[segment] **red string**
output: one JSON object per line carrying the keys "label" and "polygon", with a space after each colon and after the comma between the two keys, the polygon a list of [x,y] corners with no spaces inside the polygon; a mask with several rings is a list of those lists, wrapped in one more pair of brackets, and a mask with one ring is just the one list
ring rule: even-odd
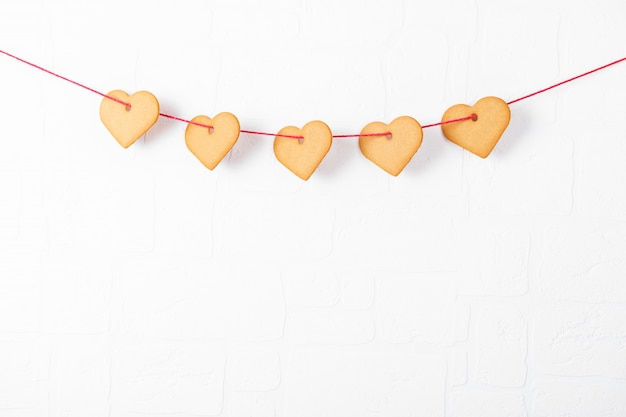
{"label": "red string", "polygon": [[361,137],[378,137],[391,135],[391,132],[383,132],[379,133],[361,134],[345,134],[333,135],[333,138],[340,138]]}
{"label": "red string", "polygon": [[[28,65],[97,94],[101,96],[126,106],[130,106],[130,104],[108,95],[89,87],[48,70],[40,66],[25,60],[0,49],[1,53]],[[622,62],[626,61],[626,57],[624,57],[581,74],[552,85],[519,98],[506,102],[509,105],[542,93],[562,85],[604,69]],[[288,135],[257,131],[247,130],[240,130],[240,132],[250,134],[270,136],[277,136],[298,139],[302,139],[302,136]],[[164,113],[159,113],[160,116],[194,125],[209,128],[213,128],[211,126],[195,122],[172,115]],[[474,115],[466,117],[429,124],[422,126],[423,129],[467,120],[473,119]],[[333,135],[333,138],[368,137],[369,136],[388,136],[390,132],[383,133],[363,134],[349,134]]]}
{"label": "red string", "polygon": [[0,50],[0,53],[4,54],[21,62],[31,66],[44,72],[64,80],[104,97],[124,105],[126,106],[130,106],[130,104],[122,101],[114,97],[110,96],[77,82],[55,73],[42,67],[27,61],[2,50]]}
{"label": "red string", "polygon": [[256,131],[248,130],[240,130],[241,133],[245,133],[259,135],[283,137],[297,139],[301,139],[305,138],[303,136],[289,135],[281,134]]}
{"label": "red string", "polygon": [[422,126],[423,129],[441,125],[454,123],[467,120],[474,119],[476,115],[472,114],[472,115],[466,117],[435,123]]}
{"label": "red string", "polygon": [[606,68],[624,61],[626,60],[626,57],[620,59],[599,67],[576,76],[560,82],[545,88],[508,102],[506,103],[509,105],[531,97],[557,87],[575,80]]}
{"label": "red string", "polygon": [[160,116],[179,121],[198,126],[203,127],[209,128],[213,128],[213,126],[203,124],[189,120],[185,119],[175,116],[163,113],[159,113]]}

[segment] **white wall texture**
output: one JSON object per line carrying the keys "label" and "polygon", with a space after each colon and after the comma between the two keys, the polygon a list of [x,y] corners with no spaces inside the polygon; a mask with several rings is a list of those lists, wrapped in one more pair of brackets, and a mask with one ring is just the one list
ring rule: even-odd
{"label": "white wall texture", "polygon": [[[438,128],[426,130],[422,147],[399,178],[391,177],[362,157],[355,139],[338,139],[312,179],[303,183],[274,159],[271,139],[243,134],[229,156],[211,173],[185,149],[183,123],[164,119],[130,149],[122,149],[98,121],[100,97],[0,55],[0,417],[279,416],[626,417],[626,134],[624,130],[626,63],[512,106],[512,122],[492,155],[484,161],[446,141]],[[21,1],[1,0],[0,47],[102,91],[148,89],[160,99],[162,110],[185,118],[231,110],[245,128],[271,131],[321,118],[337,133],[357,133],[368,122],[410,114],[423,124],[437,122],[448,106],[493,94],[509,100],[625,55],[626,2],[605,0],[449,1],[334,0],[130,1],[81,2],[77,0]]]}

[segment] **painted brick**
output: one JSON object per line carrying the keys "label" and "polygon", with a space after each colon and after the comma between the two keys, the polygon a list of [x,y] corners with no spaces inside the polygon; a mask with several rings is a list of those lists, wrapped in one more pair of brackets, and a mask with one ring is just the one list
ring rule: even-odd
{"label": "painted brick", "polygon": [[46,413],[48,393],[48,381],[50,377],[51,350],[49,345],[34,339],[23,341],[7,339],[1,339],[0,344],[0,413],[15,413],[15,415],[41,415]]}
{"label": "painted brick", "polygon": [[[474,61],[469,73],[479,82],[471,83],[470,90],[472,96],[480,97],[491,94],[505,96],[509,94],[523,95],[535,90],[538,83],[544,83],[551,77],[556,77],[559,69],[558,47],[560,14],[544,8],[538,16],[536,8],[521,4],[504,7],[494,4],[479,11],[482,21],[478,36],[478,51],[473,55]],[[512,65],[510,57],[513,53],[518,61],[541,61],[542,65]],[[526,24],[531,18],[539,30],[529,32]],[[526,36],[519,36],[522,32]]]}
{"label": "painted brick", "polygon": [[285,415],[311,416],[330,415],[339,415],[349,410],[350,415],[390,416],[396,415],[444,417],[444,390],[446,370],[445,360],[437,356],[423,356],[410,353],[404,354],[344,351],[303,351],[293,353],[287,364]]}
{"label": "painted brick", "polygon": [[323,268],[315,267],[308,267],[304,268],[291,269],[282,273],[285,292],[286,302],[291,305],[307,307],[330,307],[337,304],[339,300],[339,286],[337,274],[334,272]]}
{"label": "painted brick", "polygon": [[[204,166],[197,167],[195,163],[202,165],[196,160],[188,159],[193,156],[185,148],[176,153],[172,152],[171,158],[179,158],[185,161],[185,169],[164,168],[155,178],[154,199],[155,203],[154,212],[154,251],[169,256],[174,255],[193,256],[199,258],[209,257],[213,251],[213,245],[214,237],[212,233],[196,234],[199,228],[212,229],[212,219],[210,215],[213,211],[214,201],[214,194],[208,193],[198,193],[199,188],[214,186],[216,179],[198,176],[199,168],[205,169]],[[185,216],[172,216],[172,213],[186,212]],[[194,241],[193,245],[188,245],[190,241]]]}
{"label": "painted brick", "polygon": [[239,392],[231,395],[229,398],[227,405],[227,415],[234,417],[274,417],[279,415],[275,405],[275,400],[266,394],[243,392]]}
{"label": "painted brick", "polygon": [[[237,194],[217,204],[215,211],[215,235],[216,255],[226,258],[236,259],[243,255],[252,259],[263,260],[271,259],[278,260],[286,259],[295,260],[311,260],[326,256],[332,251],[334,208],[327,202],[309,200],[292,196],[283,196],[270,200],[258,199],[255,193],[248,194]],[[273,245],[266,244],[268,238],[274,235],[278,226],[283,232]],[[294,240],[302,243],[298,245],[293,245]],[[301,236],[308,236],[307,240],[301,240]]]}
{"label": "painted brick", "polygon": [[241,13],[241,6],[234,6],[216,8],[212,17],[211,40],[215,47],[219,49],[229,49],[236,45],[243,47],[249,47],[252,43],[260,47],[277,44],[283,44],[297,36],[300,30],[301,22],[298,15],[294,13],[290,13],[288,7],[283,7],[280,12],[276,10],[269,10],[263,7],[248,5],[247,7],[254,9],[254,13]]}
{"label": "painted brick", "polygon": [[557,305],[537,311],[535,316],[534,331],[533,361],[537,369],[546,374],[574,376],[600,376],[626,378],[626,362],[624,354],[624,342],[626,338],[626,324],[623,319],[626,314],[626,307],[617,305],[613,306],[591,305],[584,306],[576,305]]}
{"label": "painted brick", "polygon": [[[272,45],[263,49],[251,49],[245,56],[232,49],[221,56],[221,72],[229,76],[220,79],[217,96],[223,109],[239,109],[242,119],[242,124],[251,129],[262,126],[275,132],[287,125],[302,126],[314,117],[327,123],[333,131],[342,124],[346,124],[346,115],[358,110],[360,123],[348,125],[358,133],[367,122],[383,116],[386,91],[380,62],[377,58],[368,65],[353,65],[354,61],[362,58],[362,52],[352,49],[325,51],[318,48],[294,48],[289,45]],[[273,65],[278,62],[289,62],[283,71],[276,71]],[[272,106],[267,105],[262,97],[272,97]],[[315,83],[306,82],[311,74],[315,74]],[[329,88],[321,95],[319,89],[321,84]],[[249,64],[254,61],[255,71],[249,72]],[[342,73],[341,82],[336,79],[337,73]],[[270,126],[267,121],[275,120]]]}
{"label": "painted brick", "polygon": [[[22,182],[21,178],[14,178],[9,170],[6,172],[0,171],[0,189],[4,190],[0,199],[0,203],[3,207],[3,214],[0,218],[0,248],[9,247],[17,238],[19,234],[19,224],[21,200],[22,188]],[[9,162],[2,160],[5,164]]]}
{"label": "painted brick", "polygon": [[471,295],[510,296],[522,295],[528,291],[529,259],[531,243],[530,235],[527,228],[504,226],[493,219],[483,220],[473,219],[462,225],[458,226],[463,230],[459,235],[458,246],[460,262],[463,266],[463,271],[458,273],[457,286],[459,293]]}
{"label": "painted brick", "polygon": [[116,348],[112,371],[111,409],[118,414],[136,414],[158,413],[212,415],[221,414],[223,403],[224,371],[225,359],[224,353],[213,349],[208,345],[193,344],[177,345],[140,343],[142,344],[124,344]]}
{"label": "painted brick", "polygon": [[[283,335],[285,323],[285,306],[279,273],[271,268],[255,265],[212,268],[181,268],[178,258],[164,260],[150,259],[128,263],[121,275],[120,290],[124,301],[122,307],[122,329],[126,334],[177,340],[209,340],[266,341],[279,339]],[[224,319],[224,317],[238,318],[233,321]],[[201,317],[197,320],[189,320],[189,317]]]}
{"label": "painted brick", "polygon": [[[129,149],[122,149],[97,119],[100,97],[0,55],[0,417],[274,416],[619,417],[626,415],[624,353],[626,305],[626,204],[624,63],[511,106],[511,123],[488,159],[477,158],[443,138],[440,128],[425,129],[422,146],[399,177],[389,176],[359,153],[358,138],[337,138],[310,181],[300,181],[274,158],[272,137],[243,134],[215,171],[204,168],[184,145],[185,123],[163,118]],[[271,132],[317,119],[327,122],[335,134],[358,133],[365,124],[408,114],[424,124],[438,122],[446,107],[492,94],[510,100],[618,58],[626,34],[624,2],[571,0],[477,1],[335,0],[188,0],[184,6],[152,1],[24,0],[3,4],[0,20],[1,48],[97,89],[149,90],[158,97],[163,112],[186,118],[233,111],[243,128]]]}
{"label": "painted brick", "polygon": [[[328,0],[322,0],[309,5],[304,22],[304,33],[308,41],[320,46],[346,48],[354,48],[358,46],[368,45],[370,48],[383,45],[394,34],[394,30],[402,19],[402,8],[400,3],[387,3],[381,0],[376,0],[363,3],[360,8],[348,3],[339,3]],[[374,26],[378,30],[371,30]]]}
{"label": "painted brick", "polygon": [[98,337],[65,342],[53,349],[50,382],[50,416],[66,417],[91,415],[97,417],[110,415],[110,408],[109,397],[111,390],[110,372],[111,360],[106,338]]}
{"label": "painted brick", "polygon": [[493,386],[512,387],[523,387],[526,381],[527,369],[527,344],[528,338],[527,323],[524,316],[518,309],[509,307],[485,307],[480,312],[477,325],[477,331],[478,349],[477,354],[476,377],[479,383]]}
{"label": "painted brick", "polygon": [[[419,274],[400,274],[396,276],[383,276],[388,274],[380,275],[380,282],[378,307],[381,324],[381,337],[386,341],[393,343],[425,342],[448,346],[457,340],[458,308],[451,290],[453,286],[452,274],[441,273]],[[467,320],[461,319],[461,323],[467,324]],[[469,315],[469,311],[463,309],[464,313]]]}
{"label": "painted brick", "polygon": [[35,332],[40,330],[40,321],[41,307],[39,303],[40,291],[38,287],[0,287],[0,334],[5,333],[16,333]]}
{"label": "painted brick", "polygon": [[365,311],[335,309],[300,311],[292,313],[288,318],[286,330],[294,344],[328,344],[351,345],[364,344],[372,341],[375,336],[375,323],[369,312]]}
{"label": "painted brick", "polygon": [[228,353],[226,383],[236,391],[271,391],[277,389],[281,381],[281,363],[279,354],[277,352],[257,350],[251,351],[238,350]]}
{"label": "painted brick", "polygon": [[451,402],[450,417],[528,417],[527,409],[523,394],[510,392],[489,392],[478,390],[458,390],[451,393]]}
{"label": "painted brick", "polygon": [[594,416],[617,417],[626,415],[626,384],[622,381],[616,383],[592,381],[581,379],[539,379],[532,384],[532,415],[538,417],[581,417]]}
{"label": "painted brick", "polygon": [[617,223],[613,221],[596,219],[590,222],[581,223],[573,219],[547,228],[543,236],[542,244],[544,249],[542,255],[540,285],[542,295],[554,299],[595,303],[609,303],[626,302],[626,287],[621,285],[626,269],[626,263],[621,245],[625,237],[621,221]]}
{"label": "painted brick", "polygon": [[341,293],[340,302],[341,308],[352,309],[366,309],[374,306],[375,292],[375,283],[374,274],[368,271],[350,270],[338,272],[340,292]]}
{"label": "painted brick", "polygon": [[[428,201],[416,201],[406,196],[390,193],[386,198],[353,204],[338,212],[336,224],[338,231],[333,248],[339,255],[348,257],[362,267],[377,270],[424,271],[447,271],[456,269],[456,261],[449,256],[451,246],[454,247],[454,237],[456,233],[451,220],[455,216],[465,212],[465,206],[456,197],[439,199],[435,202]],[[373,236],[389,236],[384,239],[372,239]],[[394,259],[390,266],[388,259]]]}
{"label": "painted brick", "polygon": [[[470,206],[472,211],[484,215],[558,215],[565,216],[571,213],[573,201],[572,187],[574,183],[574,145],[569,137],[547,122],[535,125],[537,130],[541,126],[542,133],[530,131],[523,135],[516,132],[531,130],[527,125],[529,120],[537,121],[549,111],[545,107],[555,107],[541,103],[531,109],[532,114],[526,116],[513,113],[510,126],[500,140],[497,147],[487,161],[468,153],[466,153],[465,174],[475,179],[471,184],[471,199]],[[526,140],[522,143],[513,140],[521,136]],[[533,187],[537,184],[542,184],[541,188]],[[524,175],[519,174],[522,166]]]}
{"label": "painted brick", "polygon": [[43,331],[53,333],[88,334],[102,333],[108,331],[110,327],[111,293],[112,275],[107,266],[97,259],[79,266],[73,264],[72,259],[60,260],[43,265],[46,278],[41,281],[41,325]]}
{"label": "painted brick", "polygon": [[448,369],[449,375],[448,377],[452,386],[461,386],[466,384],[468,380],[468,361],[467,354],[464,350],[455,350]]}

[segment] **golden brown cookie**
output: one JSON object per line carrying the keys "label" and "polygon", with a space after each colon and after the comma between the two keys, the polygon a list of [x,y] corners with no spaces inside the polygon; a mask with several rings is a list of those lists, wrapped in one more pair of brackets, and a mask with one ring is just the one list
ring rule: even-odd
{"label": "golden brown cookie", "polygon": [[279,131],[278,135],[302,136],[303,139],[292,138],[280,136],[276,136],[274,142],[274,152],[278,161],[303,180],[307,180],[317,168],[327,153],[330,149],[332,142],[332,133],[330,129],[324,122],[318,121],[311,121],[303,126],[302,129],[292,126],[285,127]]}
{"label": "golden brown cookie", "polygon": [[129,96],[126,92],[119,90],[115,90],[108,93],[107,95],[129,104],[129,107],[105,97],[102,101],[100,107],[100,118],[105,126],[116,140],[125,148],[127,148],[143,135],[154,125],[158,118],[160,110],[158,101],[155,96],[146,91],[139,91]]}
{"label": "golden brown cookie", "polygon": [[[359,139],[359,147],[364,156],[385,171],[392,175],[397,176],[404,168],[408,164],[419,148],[422,142],[423,134],[420,124],[414,119],[408,116],[402,116],[395,119],[388,125],[381,122],[373,122],[365,126],[362,130]],[[390,135],[372,136],[363,136],[368,135],[390,132]]]}
{"label": "golden brown cookie", "polygon": [[[240,132],[240,125],[238,119],[231,113],[224,112],[217,115],[212,119],[206,116],[201,115],[193,118],[191,123],[187,126],[185,133],[185,140],[188,148],[204,166],[211,170],[213,170],[231,149],[238,139]],[[211,126],[211,128],[196,125],[192,123],[198,123],[207,126]]]}
{"label": "golden brown cookie", "polygon": [[510,110],[508,104],[500,98],[491,96],[480,99],[472,106],[460,104],[451,107],[443,114],[442,121],[452,120],[477,115],[474,119],[442,125],[443,134],[452,142],[481,157],[486,158],[490,154],[508,125],[510,118]]}

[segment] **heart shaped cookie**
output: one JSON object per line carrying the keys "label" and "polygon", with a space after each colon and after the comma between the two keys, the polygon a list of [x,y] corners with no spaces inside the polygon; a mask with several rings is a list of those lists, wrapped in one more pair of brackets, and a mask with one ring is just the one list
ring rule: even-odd
{"label": "heart shaped cookie", "polygon": [[[281,163],[297,176],[306,181],[316,169],[330,149],[332,142],[332,133],[330,129],[324,122],[318,121],[311,121],[303,126],[301,130],[296,127],[290,126],[281,129],[275,138],[274,143],[274,152],[279,162]],[[279,135],[302,137],[302,139],[280,136]]]}
{"label": "heart shaped cookie", "polygon": [[[191,124],[188,125],[185,132],[185,140],[188,148],[204,166],[211,170],[213,170],[231,149],[238,139],[240,132],[240,125],[238,119],[231,113],[224,112],[217,115],[212,119],[203,115],[194,117]],[[200,126],[193,123],[196,123],[207,126],[211,126],[211,128]]]}
{"label": "heart shaped cookie", "polygon": [[130,105],[129,107],[105,97],[102,101],[100,107],[100,118],[105,126],[122,147],[127,148],[131,145],[151,128],[158,119],[160,110],[158,101],[155,96],[146,91],[139,91],[130,96],[122,90],[115,90],[106,94]]}
{"label": "heart shaped cookie", "polygon": [[[373,122],[365,126],[362,130],[359,139],[359,147],[364,156],[385,171],[392,175],[397,176],[410,161],[419,148],[422,142],[423,134],[420,124],[414,119],[408,116],[402,116],[395,119],[388,125],[381,122]],[[375,135],[378,133],[385,133],[389,131],[389,135]]]}
{"label": "heart shaped cookie", "polygon": [[474,119],[442,125],[443,134],[452,142],[481,157],[486,158],[490,154],[510,122],[510,110],[508,104],[500,98],[491,96],[480,99],[472,106],[460,104],[451,107],[443,114],[442,121],[452,120],[475,115]]}

